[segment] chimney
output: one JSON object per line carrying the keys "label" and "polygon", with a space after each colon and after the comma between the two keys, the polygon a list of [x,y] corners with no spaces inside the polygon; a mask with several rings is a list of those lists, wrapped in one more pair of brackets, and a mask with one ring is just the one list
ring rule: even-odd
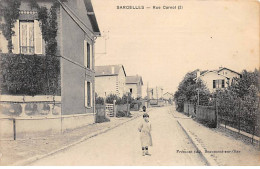
{"label": "chimney", "polygon": [[196,77],[198,78],[200,75],[200,68],[199,70],[198,68]]}
{"label": "chimney", "polygon": [[115,69],[114,66],[111,67],[112,71],[111,69],[113,75],[115,73]]}

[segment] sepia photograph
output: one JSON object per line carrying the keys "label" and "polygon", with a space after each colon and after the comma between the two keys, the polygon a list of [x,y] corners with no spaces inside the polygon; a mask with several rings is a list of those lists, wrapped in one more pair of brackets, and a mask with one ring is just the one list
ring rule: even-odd
{"label": "sepia photograph", "polygon": [[0,166],[260,166],[260,74],[259,70],[260,42],[260,4],[258,0],[0,0]]}

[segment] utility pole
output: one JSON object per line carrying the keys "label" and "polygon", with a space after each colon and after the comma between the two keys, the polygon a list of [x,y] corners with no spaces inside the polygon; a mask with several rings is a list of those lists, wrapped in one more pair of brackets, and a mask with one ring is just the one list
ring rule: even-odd
{"label": "utility pole", "polygon": [[198,95],[197,104],[199,107],[199,87],[198,90]]}
{"label": "utility pole", "polygon": [[157,106],[158,104],[158,90],[156,85],[156,89],[157,101]]}

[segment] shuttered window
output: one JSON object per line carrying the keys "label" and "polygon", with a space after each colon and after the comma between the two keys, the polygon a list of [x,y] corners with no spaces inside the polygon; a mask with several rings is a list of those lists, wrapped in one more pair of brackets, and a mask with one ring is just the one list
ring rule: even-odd
{"label": "shuttered window", "polygon": [[92,95],[92,83],[87,81],[85,81],[85,107],[90,107],[88,108],[93,107],[93,103],[91,102],[93,102]]}
{"label": "shuttered window", "polygon": [[18,54],[20,53],[25,54],[42,54],[42,35],[39,21],[38,20],[34,20],[28,21],[17,20],[14,25],[13,31],[15,32],[12,38],[13,49],[13,53]]}
{"label": "shuttered window", "polygon": [[222,80],[213,80],[213,88],[225,88],[225,80],[221,79]]}
{"label": "shuttered window", "polygon": [[93,51],[92,46],[93,45],[90,45],[85,39],[84,41],[84,66],[89,69],[92,69],[93,65],[92,54],[92,49]]}

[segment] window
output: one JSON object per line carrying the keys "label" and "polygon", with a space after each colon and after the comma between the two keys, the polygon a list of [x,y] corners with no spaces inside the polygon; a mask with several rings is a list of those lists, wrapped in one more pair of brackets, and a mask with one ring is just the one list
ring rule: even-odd
{"label": "window", "polygon": [[18,54],[20,53],[25,54],[42,54],[42,34],[39,21],[37,20],[17,20],[14,24],[13,32],[14,31],[15,32],[13,36],[12,35],[13,53]]}
{"label": "window", "polygon": [[213,88],[216,88],[216,80],[213,80]]}
{"label": "window", "polygon": [[213,88],[225,88],[225,80],[221,79],[222,80],[213,80]]}
{"label": "window", "polygon": [[20,24],[20,50],[22,54],[34,54],[34,22],[32,21],[26,22],[28,21],[21,21]]}
{"label": "window", "polygon": [[225,82],[226,81],[222,80],[222,86],[220,87],[224,88],[225,86]]}
{"label": "window", "polygon": [[85,81],[85,107],[90,107],[88,108],[92,107],[92,83],[87,81]]}
{"label": "window", "polygon": [[84,41],[84,66],[89,69],[92,69],[92,47],[85,39]]}
{"label": "window", "polygon": [[132,93],[132,88],[130,88],[130,93]]}

